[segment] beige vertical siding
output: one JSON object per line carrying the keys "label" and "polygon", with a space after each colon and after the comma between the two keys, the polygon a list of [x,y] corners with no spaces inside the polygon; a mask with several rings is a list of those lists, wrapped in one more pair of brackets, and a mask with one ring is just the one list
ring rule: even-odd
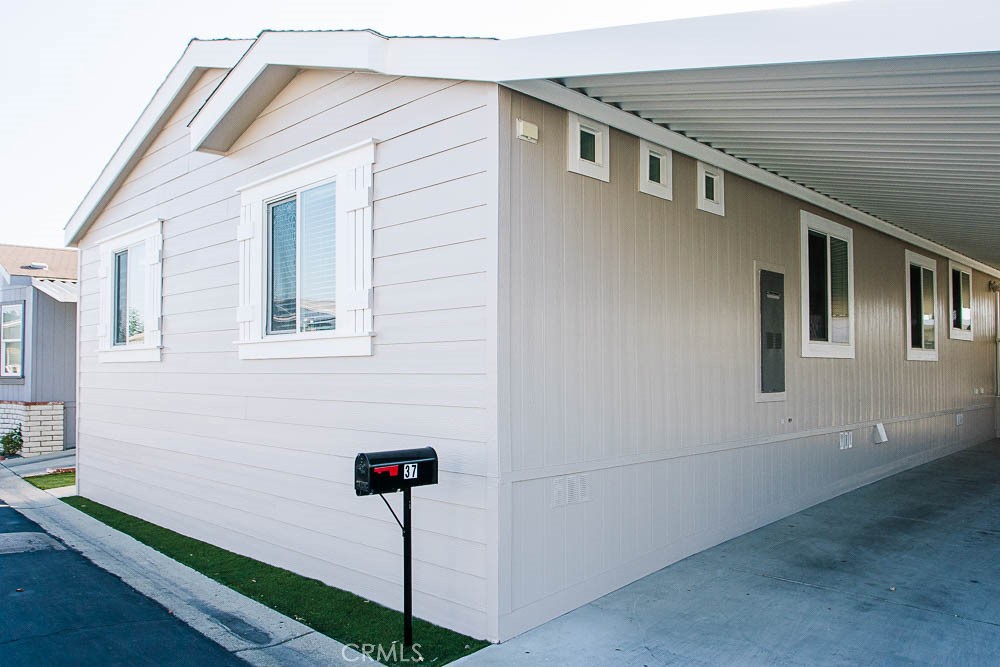
{"label": "beige vertical siding", "polygon": [[[673,202],[638,193],[638,139],[612,130],[610,184],[566,171],[566,111],[503,89],[501,94],[500,365],[500,445],[510,456],[501,474],[509,508],[507,563],[511,575],[501,582],[501,637],[510,636],[698,550],[866,482],[992,436],[995,339],[993,301],[985,275],[973,274],[975,342],[949,340],[946,325],[940,329],[940,359],[937,363],[905,361],[904,243],[727,173],[725,218],[696,209],[696,161],[675,152]],[[800,357],[799,227],[802,208],[854,228],[857,351],[855,360],[809,359]],[[755,403],[755,261],[784,267],[786,289],[786,402]],[[583,475],[587,498],[578,504],[561,503],[565,475]],[[540,142],[532,145],[512,137],[515,117],[539,124]],[[938,257],[938,312],[947,320],[948,262]],[[885,421],[890,441],[876,447],[871,434],[873,420]],[[839,451],[840,430],[854,431],[854,449]],[[965,425],[956,428],[956,411],[964,411]]]}
{"label": "beige vertical siding", "polygon": [[[441,484],[414,492],[414,604],[417,615],[477,636],[487,636],[489,515],[486,483],[488,452],[495,444],[495,414],[491,413],[488,312],[496,272],[488,240],[495,227],[495,161],[482,146],[496,143],[496,85],[400,78],[362,73],[305,70],[278,96],[225,157],[190,152],[187,123],[225,73],[210,70],[196,86],[81,242],[80,493],[194,537],[318,578],[392,607],[401,607],[401,541],[397,525],[379,499],[354,497],[353,456],[360,451],[432,445],[441,457]],[[372,357],[243,361],[237,358],[237,229],[240,200],[235,188],[372,137],[379,140],[374,175],[375,351]],[[104,238],[156,218],[163,218],[163,355],[160,363],[100,363],[97,358],[99,244]]]}

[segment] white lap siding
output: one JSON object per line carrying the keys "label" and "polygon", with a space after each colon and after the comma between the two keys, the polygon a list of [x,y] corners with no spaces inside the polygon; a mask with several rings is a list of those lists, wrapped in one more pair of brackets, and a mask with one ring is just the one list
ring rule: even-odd
{"label": "white lap siding", "polygon": [[[210,70],[193,90],[82,241],[80,420],[80,488],[83,495],[195,537],[322,580],[393,607],[401,607],[401,541],[398,527],[379,498],[355,498],[352,461],[356,452],[433,445],[441,460],[440,484],[414,492],[414,604],[417,615],[479,637],[496,634],[488,628],[490,514],[486,479],[495,454],[494,369],[488,350],[496,348],[489,324],[495,279],[495,229],[496,137],[496,86],[466,82],[397,78],[365,73],[305,71],[296,77],[224,157],[190,152],[186,125],[223,74]],[[379,141],[374,169],[374,355],[369,357],[240,361],[236,352],[238,280],[237,233],[240,201],[236,188],[372,137]],[[159,363],[100,363],[97,358],[98,274],[100,240],[156,218],[163,218],[163,354]]]}

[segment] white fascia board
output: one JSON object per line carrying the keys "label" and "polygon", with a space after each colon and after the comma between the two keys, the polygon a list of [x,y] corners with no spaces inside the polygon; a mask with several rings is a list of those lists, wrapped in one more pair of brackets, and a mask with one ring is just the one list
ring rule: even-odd
{"label": "white fascia board", "polygon": [[87,228],[114,194],[120,184],[141,157],[150,144],[205,70],[217,68],[231,69],[254,40],[215,40],[209,41],[193,40],[169,73],[113,155],[64,228],[66,245],[75,246]]}
{"label": "white fascia board", "polygon": [[1000,269],[972,259],[939,244],[907,231],[890,223],[713,148],[634,115],[553,82],[533,80],[525,81],[501,82],[504,86],[603,123],[638,137],[718,167],[726,171],[771,188],[901,240],[916,247],[965,264],[991,276],[1000,277]]}

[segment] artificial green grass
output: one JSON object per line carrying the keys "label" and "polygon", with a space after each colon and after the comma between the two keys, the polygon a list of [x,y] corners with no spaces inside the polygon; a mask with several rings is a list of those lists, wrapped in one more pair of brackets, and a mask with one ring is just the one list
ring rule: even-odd
{"label": "artificial green grass", "polygon": [[[402,643],[402,614],[353,594],[322,583],[177,533],[80,496],[62,499],[83,512],[207,576],[308,626],[345,644],[383,646],[382,658],[386,665],[412,665],[417,656],[415,652],[396,649],[394,661],[385,656],[394,642]],[[413,620],[414,645],[418,645],[423,664],[442,665],[487,646],[488,642],[474,639],[418,619]]]}
{"label": "artificial green grass", "polygon": [[69,486],[76,484],[76,475],[75,471],[69,471],[65,472],[59,472],[23,478],[28,482],[40,489],[45,490]]}

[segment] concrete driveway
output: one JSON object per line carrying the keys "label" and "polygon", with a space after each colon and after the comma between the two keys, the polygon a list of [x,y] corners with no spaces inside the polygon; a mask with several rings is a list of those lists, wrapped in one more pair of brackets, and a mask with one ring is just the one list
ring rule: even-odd
{"label": "concrete driveway", "polygon": [[897,475],[816,506],[677,563],[501,645],[492,646],[461,661],[460,665],[581,665],[1000,665],[1000,441],[993,441]]}

